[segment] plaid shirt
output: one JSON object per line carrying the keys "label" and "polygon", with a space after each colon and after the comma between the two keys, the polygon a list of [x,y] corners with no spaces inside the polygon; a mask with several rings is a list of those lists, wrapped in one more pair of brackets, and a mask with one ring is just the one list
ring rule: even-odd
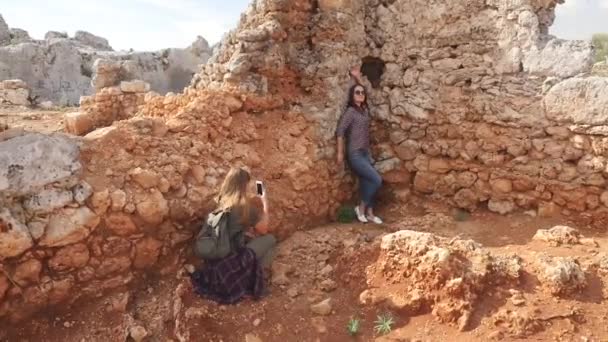
{"label": "plaid shirt", "polygon": [[359,110],[353,107],[349,107],[341,116],[337,127],[336,133],[337,137],[346,137],[347,142],[347,151],[364,150],[369,150],[370,144],[370,136],[369,132],[371,119],[368,110]]}
{"label": "plaid shirt", "polygon": [[223,304],[233,304],[239,301],[246,295],[250,295],[257,299],[262,297],[264,290],[264,277],[261,264],[258,262],[254,251],[248,248],[242,248],[237,252],[233,253],[222,259],[214,261],[207,261],[203,269],[192,274],[192,281],[196,292],[200,295]]}

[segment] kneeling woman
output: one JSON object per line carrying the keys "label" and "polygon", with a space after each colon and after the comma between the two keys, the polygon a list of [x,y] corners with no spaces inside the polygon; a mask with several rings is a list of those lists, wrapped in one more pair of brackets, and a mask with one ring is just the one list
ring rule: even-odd
{"label": "kneeling woman", "polygon": [[193,281],[195,289],[199,294],[224,304],[236,303],[245,296],[251,296],[257,299],[265,293],[264,284],[264,269],[270,267],[273,251],[276,244],[276,238],[269,233],[269,219],[266,195],[258,196],[248,196],[248,190],[252,187],[250,173],[241,168],[232,168],[226,176],[216,200],[218,210],[229,212],[227,225],[230,232],[240,232],[238,240],[241,241],[234,251],[223,259],[205,262],[205,268],[193,274]]}

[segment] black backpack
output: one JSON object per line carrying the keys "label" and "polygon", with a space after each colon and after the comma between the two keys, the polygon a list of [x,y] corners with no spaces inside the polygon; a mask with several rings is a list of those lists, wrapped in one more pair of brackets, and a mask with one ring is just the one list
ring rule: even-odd
{"label": "black backpack", "polygon": [[203,223],[202,227],[195,240],[194,253],[199,257],[206,260],[215,260],[223,258],[227,256],[235,249],[232,242],[234,237],[228,228],[229,211],[216,211],[209,214]]}

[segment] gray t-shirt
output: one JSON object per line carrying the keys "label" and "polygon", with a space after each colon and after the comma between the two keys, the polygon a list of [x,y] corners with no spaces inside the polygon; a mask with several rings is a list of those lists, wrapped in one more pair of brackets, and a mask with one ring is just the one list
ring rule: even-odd
{"label": "gray t-shirt", "polygon": [[228,220],[228,227],[230,231],[235,234],[238,232],[246,233],[252,228],[260,221],[261,217],[261,211],[253,200],[250,200],[247,213],[244,212],[245,208],[241,206],[233,207],[230,212]]}

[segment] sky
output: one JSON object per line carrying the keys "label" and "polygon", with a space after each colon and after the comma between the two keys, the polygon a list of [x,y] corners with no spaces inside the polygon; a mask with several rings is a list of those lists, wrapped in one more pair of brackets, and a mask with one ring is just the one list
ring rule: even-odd
{"label": "sky", "polygon": [[602,32],[608,33],[608,0],[566,0],[564,4],[558,6],[556,10],[556,18],[554,23],[550,29],[550,33],[561,38],[570,39],[590,39],[593,33]]}
{"label": "sky", "polygon": [[79,29],[107,38],[114,50],[126,50],[130,48],[140,51],[158,50],[171,47],[186,48],[201,34],[211,45],[220,41],[224,33],[235,27],[242,12],[249,6],[250,0],[0,0],[0,13],[10,27],[25,29],[34,39],[42,39],[47,31],[65,31],[71,36]]}
{"label": "sky", "polygon": [[[84,30],[108,39],[115,50],[126,50],[131,48],[141,51],[157,50],[172,47],[188,47],[200,34],[211,44],[218,42],[225,32],[235,27],[242,13],[247,7],[251,0],[0,0],[0,12],[9,26],[27,30],[34,39],[42,39],[47,31],[64,31],[72,36],[76,30]],[[566,0],[565,4],[557,6],[555,25],[550,28],[550,33],[562,38],[571,39],[589,39],[594,32],[608,32],[608,0]]]}

